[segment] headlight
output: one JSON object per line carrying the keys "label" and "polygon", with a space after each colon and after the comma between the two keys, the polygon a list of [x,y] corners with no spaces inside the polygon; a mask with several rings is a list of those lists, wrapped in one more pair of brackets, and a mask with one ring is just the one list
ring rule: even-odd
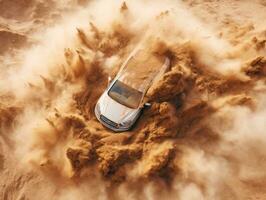
{"label": "headlight", "polygon": [[123,127],[130,127],[132,125],[132,121],[130,120],[128,121],[122,122],[121,125]]}
{"label": "headlight", "polygon": [[95,107],[95,114],[99,115],[100,113],[100,107],[98,102]]}

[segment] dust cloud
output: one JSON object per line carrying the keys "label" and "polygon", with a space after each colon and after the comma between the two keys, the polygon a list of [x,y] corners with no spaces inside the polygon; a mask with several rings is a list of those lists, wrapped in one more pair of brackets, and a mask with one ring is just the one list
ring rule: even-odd
{"label": "dust cloud", "polygon": [[[183,200],[206,199],[265,199],[266,175],[265,171],[266,163],[266,95],[266,62],[265,53],[266,27],[264,23],[266,4],[262,1],[202,1],[198,0],[170,1],[119,1],[95,0],[41,1],[34,0],[16,1],[1,0],[0,5],[0,66],[0,149],[1,199],[81,199],[179,199]],[[170,69],[147,91],[146,99],[153,105],[144,111],[135,127],[127,132],[116,134],[105,128],[96,120],[94,113],[95,104],[107,85],[109,75],[113,78],[131,51],[140,44],[156,57],[167,56],[170,60]],[[138,72],[140,77],[145,77],[144,70]]]}

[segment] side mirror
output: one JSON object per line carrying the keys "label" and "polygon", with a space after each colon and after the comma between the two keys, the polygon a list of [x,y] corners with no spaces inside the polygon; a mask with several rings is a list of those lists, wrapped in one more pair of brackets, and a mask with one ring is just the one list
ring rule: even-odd
{"label": "side mirror", "polygon": [[112,80],[111,76],[108,76],[108,86],[110,86],[110,85],[112,81]]}
{"label": "side mirror", "polygon": [[144,102],[144,107],[151,107],[151,103],[146,102],[145,104]]}

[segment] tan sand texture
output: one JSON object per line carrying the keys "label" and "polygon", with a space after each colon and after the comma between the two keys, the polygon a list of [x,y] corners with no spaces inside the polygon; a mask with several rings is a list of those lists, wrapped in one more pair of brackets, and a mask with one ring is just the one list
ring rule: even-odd
{"label": "tan sand texture", "polygon": [[[0,0],[0,178],[0,200],[34,200],[38,199],[51,200],[85,200],[89,199],[110,200],[174,199],[187,200],[235,200],[262,200],[266,199],[266,71],[266,3],[262,0],[214,0],[210,1],[200,0],[166,1],[154,0],[115,1],[101,0],[78,0],[56,1],[26,0],[20,1]],[[129,67],[128,76],[138,82],[145,80],[163,63],[162,58],[166,56],[170,59],[170,68],[148,91],[146,98],[153,106],[144,110],[142,115],[132,130],[117,134],[105,128],[95,119],[94,110],[96,102],[107,86],[108,76],[114,77],[129,54],[140,43],[146,51]]]}

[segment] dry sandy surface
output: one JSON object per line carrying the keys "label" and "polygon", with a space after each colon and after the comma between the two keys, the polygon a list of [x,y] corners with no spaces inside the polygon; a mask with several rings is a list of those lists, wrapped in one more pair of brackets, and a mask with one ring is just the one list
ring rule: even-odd
{"label": "dry sandy surface", "polygon": [[[266,4],[264,0],[136,0],[132,1],[84,0],[50,1],[36,0],[0,0],[0,200],[75,200],[113,200],[173,199],[188,200],[262,200],[266,199],[266,34]],[[99,97],[106,87],[108,76],[114,76],[131,51],[140,43],[150,51],[154,58],[143,65],[134,71],[131,66],[131,74],[143,80],[154,70],[153,63],[161,62],[161,57],[168,56],[171,62],[170,69],[149,90],[146,97],[152,104],[151,108],[145,110],[134,128],[128,132],[116,134],[106,129],[94,117],[94,107]]]}

